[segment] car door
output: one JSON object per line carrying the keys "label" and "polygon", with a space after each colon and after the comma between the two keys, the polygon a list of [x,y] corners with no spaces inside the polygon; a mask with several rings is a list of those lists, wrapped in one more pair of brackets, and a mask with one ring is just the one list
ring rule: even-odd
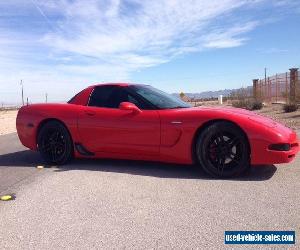
{"label": "car door", "polygon": [[92,152],[103,152],[135,155],[136,154],[155,155],[159,154],[160,140],[160,119],[157,110],[143,110],[139,113],[133,112],[129,110],[123,110],[119,109],[119,104],[125,101],[129,101],[143,108],[143,104],[126,91],[126,86],[103,85],[105,86],[96,86],[90,97],[89,104],[80,112],[78,120],[78,127],[83,146]]}

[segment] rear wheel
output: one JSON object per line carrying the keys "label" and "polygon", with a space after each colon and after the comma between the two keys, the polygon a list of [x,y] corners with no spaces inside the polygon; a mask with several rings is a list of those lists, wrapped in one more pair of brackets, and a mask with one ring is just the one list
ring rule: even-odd
{"label": "rear wheel", "polygon": [[64,164],[69,161],[72,157],[73,153],[73,145],[71,137],[66,127],[61,123],[57,121],[49,121],[41,127],[40,131],[39,131],[37,140],[38,144],[38,149],[42,157],[46,162],[48,164],[53,164],[60,165]]}
{"label": "rear wheel", "polygon": [[203,130],[197,139],[196,148],[196,158],[204,170],[209,174],[215,177],[227,178],[239,175],[246,170],[249,166],[250,152],[247,139],[246,137],[239,127],[229,122],[221,121],[213,124]]}

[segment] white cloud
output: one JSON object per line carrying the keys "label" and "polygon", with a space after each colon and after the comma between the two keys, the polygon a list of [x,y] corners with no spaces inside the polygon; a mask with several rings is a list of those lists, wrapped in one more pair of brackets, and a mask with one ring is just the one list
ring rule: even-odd
{"label": "white cloud", "polygon": [[[135,64],[138,68],[148,66],[149,59],[157,63],[163,62],[175,55],[190,50],[201,50],[206,44],[209,37],[213,37],[211,43],[215,42],[214,34],[215,30],[209,30],[210,24],[217,19],[241,6],[245,5],[248,1],[225,0],[223,1],[198,1],[192,0],[182,1],[178,0],[150,1],[120,1],[116,0],[112,1],[100,1],[90,0],[86,1],[59,2],[58,6],[63,9],[62,18],[55,26],[59,27],[60,32],[49,32],[44,38],[44,42],[51,47],[53,47],[60,51],[65,51],[85,56],[85,55],[109,60],[119,58],[126,59],[130,65]],[[223,29],[217,28],[219,45],[224,39],[224,44],[229,44],[225,47],[231,47],[240,45],[242,40],[239,36],[238,27],[236,29],[234,36],[227,31],[228,27],[223,27]],[[140,58],[137,64],[135,58]],[[239,25],[243,26],[246,24],[242,23]],[[140,59],[145,56],[145,60]],[[131,6],[130,10],[127,6]],[[243,29],[240,33],[244,33]],[[207,37],[203,36],[207,33]],[[125,55],[129,55],[128,59]]]}
{"label": "white cloud", "polygon": [[227,29],[229,30],[224,31],[222,30],[218,32],[219,31],[214,31],[214,33],[206,35],[204,38],[205,44],[204,42],[204,47],[211,48],[228,48],[240,46],[244,44],[244,42],[248,40],[247,38],[240,36],[254,29],[258,24],[257,22],[247,22],[249,23],[244,23],[243,26],[237,26]]}
{"label": "white cloud", "polygon": [[[51,48],[55,48],[58,53],[65,52],[83,56],[88,56],[100,59],[106,63],[121,65],[130,71],[163,63],[180,54],[202,50],[206,47],[222,48],[240,46],[245,39],[238,36],[246,32],[244,26],[248,27],[247,31],[255,27],[241,22],[241,27],[226,27],[209,30],[210,26],[214,21],[229,13],[239,7],[246,5],[248,1],[225,0],[221,1],[199,1],[191,0],[183,1],[175,0],[155,1],[139,1],[133,0],[121,1],[117,0],[109,1],[100,1],[90,0],[88,1],[59,1],[56,5],[51,1],[50,15],[55,10],[62,16],[55,24],[59,31],[46,34],[43,41]],[[48,1],[44,7],[49,7]]]}

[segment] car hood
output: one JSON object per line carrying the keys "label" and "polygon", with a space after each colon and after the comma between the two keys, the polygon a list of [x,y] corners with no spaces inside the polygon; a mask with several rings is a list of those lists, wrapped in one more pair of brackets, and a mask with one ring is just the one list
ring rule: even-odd
{"label": "car hood", "polygon": [[250,120],[251,121],[263,124],[268,127],[271,128],[273,128],[277,126],[282,126],[281,124],[275,121],[270,118],[260,115],[252,111],[249,111],[244,109],[229,107],[200,107],[199,110],[210,110],[219,113],[227,113],[233,115],[243,116]]}

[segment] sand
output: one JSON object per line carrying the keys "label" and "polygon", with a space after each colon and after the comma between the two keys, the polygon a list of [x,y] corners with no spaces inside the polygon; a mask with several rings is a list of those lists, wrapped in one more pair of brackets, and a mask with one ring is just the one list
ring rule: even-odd
{"label": "sand", "polygon": [[11,133],[16,132],[16,122],[17,110],[8,110],[4,111],[0,111],[0,135],[7,134]]}

